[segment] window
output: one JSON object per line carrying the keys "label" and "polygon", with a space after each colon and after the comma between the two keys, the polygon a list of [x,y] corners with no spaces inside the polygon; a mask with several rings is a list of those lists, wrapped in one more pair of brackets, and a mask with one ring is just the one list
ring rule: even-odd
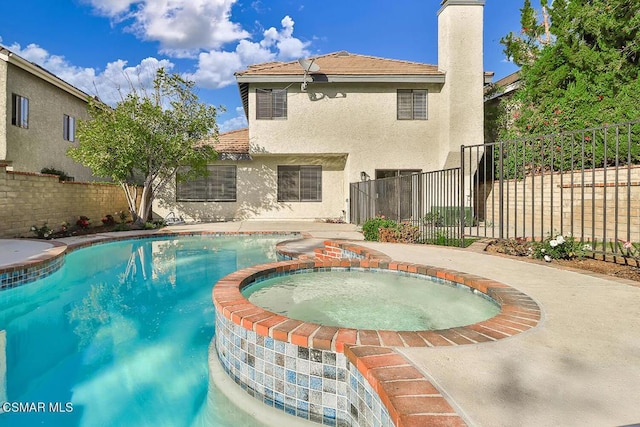
{"label": "window", "polygon": [[203,177],[199,177],[186,181],[178,181],[176,187],[176,197],[177,201],[208,201],[229,202],[236,201],[236,165],[208,165],[208,175]]}
{"label": "window", "polygon": [[29,102],[28,98],[23,97],[19,95],[12,94],[12,124],[16,126],[24,128],[28,128],[29,106]]}
{"label": "window", "polygon": [[257,100],[256,115],[256,119],[287,119],[287,93],[286,89],[257,89],[256,92]]}
{"label": "window", "polygon": [[318,202],[322,201],[322,166],[278,166],[278,186],[277,195],[278,201],[285,202],[297,201],[306,202],[304,201]]}
{"label": "window", "polygon": [[375,179],[381,179],[393,177],[402,176],[412,175],[417,173],[421,173],[421,169],[375,169]]}
{"label": "window", "polygon": [[67,115],[63,115],[63,136],[64,140],[72,142],[76,141],[75,140],[75,118]]}
{"label": "window", "polygon": [[427,120],[427,90],[397,90],[397,120]]}

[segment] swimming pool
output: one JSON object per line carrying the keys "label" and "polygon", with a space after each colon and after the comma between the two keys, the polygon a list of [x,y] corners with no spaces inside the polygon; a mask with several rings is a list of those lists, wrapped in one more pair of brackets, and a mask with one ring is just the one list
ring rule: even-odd
{"label": "swimming pool", "polygon": [[276,260],[275,244],[291,236],[212,236],[202,235],[128,240],[102,244],[78,250],[68,255],[62,268],[46,278],[0,293],[0,401],[16,405],[0,407],[0,425],[32,425],[97,426],[129,425],[133,426],[198,425],[232,426],[260,424],[244,414],[215,389],[209,390],[207,361],[208,347],[214,332],[214,308],[211,302],[211,287],[222,277],[241,268]]}

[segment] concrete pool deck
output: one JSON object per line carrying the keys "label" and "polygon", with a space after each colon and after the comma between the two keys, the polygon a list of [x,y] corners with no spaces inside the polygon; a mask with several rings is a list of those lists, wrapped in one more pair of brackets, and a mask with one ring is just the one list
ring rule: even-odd
{"label": "concrete pool deck", "polygon": [[[424,264],[477,274],[509,285],[527,294],[539,304],[542,310],[542,318],[538,327],[513,337],[494,342],[460,346],[398,349],[437,387],[469,425],[487,426],[604,425],[625,425],[640,423],[640,283],[558,269],[553,265],[528,262],[485,254],[473,249],[460,249],[418,245],[387,244],[362,241],[362,236],[352,225],[303,222],[236,222],[172,226],[164,230],[177,232],[190,231],[250,232],[255,231],[298,231],[307,233],[315,240],[307,241],[309,249],[323,239],[359,240],[358,244],[381,252],[398,261]],[[40,256],[43,250],[42,241],[18,240],[0,240],[0,267]],[[107,238],[107,234],[59,239],[63,244],[74,245]]]}

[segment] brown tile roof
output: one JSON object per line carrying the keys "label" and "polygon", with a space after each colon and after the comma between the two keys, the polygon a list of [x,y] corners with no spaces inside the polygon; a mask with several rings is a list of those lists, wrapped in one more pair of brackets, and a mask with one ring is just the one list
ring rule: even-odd
{"label": "brown tile roof", "polygon": [[213,144],[214,149],[220,154],[221,159],[223,159],[223,154],[249,154],[249,136],[248,127],[219,134],[218,137],[218,141],[208,140],[204,142],[207,144]]}
{"label": "brown tile roof", "polygon": [[[319,73],[327,75],[445,75],[434,65],[355,54],[343,51],[314,57],[314,63],[320,67]],[[303,75],[303,70],[297,60],[289,62],[271,62],[258,64],[250,66],[246,70],[238,72],[235,76],[256,75]]]}

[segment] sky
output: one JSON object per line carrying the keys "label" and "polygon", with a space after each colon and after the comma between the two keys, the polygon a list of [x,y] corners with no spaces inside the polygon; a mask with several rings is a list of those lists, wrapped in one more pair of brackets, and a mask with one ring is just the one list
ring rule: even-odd
{"label": "sky", "polygon": [[[84,91],[114,105],[133,83],[146,84],[160,65],[195,82],[195,90],[201,101],[225,109],[218,114],[218,124],[221,132],[247,126],[234,73],[252,64],[271,61],[290,61],[344,50],[357,54],[433,64],[437,64],[437,14],[442,0],[86,0],[2,0],[0,4],[0,45],[37,64]],[[505,59],[499,39],[511,31],[518,32],[522,0],[486,0],[484,10],[484,70],[495,72],[494,82],[518,69]]]}

